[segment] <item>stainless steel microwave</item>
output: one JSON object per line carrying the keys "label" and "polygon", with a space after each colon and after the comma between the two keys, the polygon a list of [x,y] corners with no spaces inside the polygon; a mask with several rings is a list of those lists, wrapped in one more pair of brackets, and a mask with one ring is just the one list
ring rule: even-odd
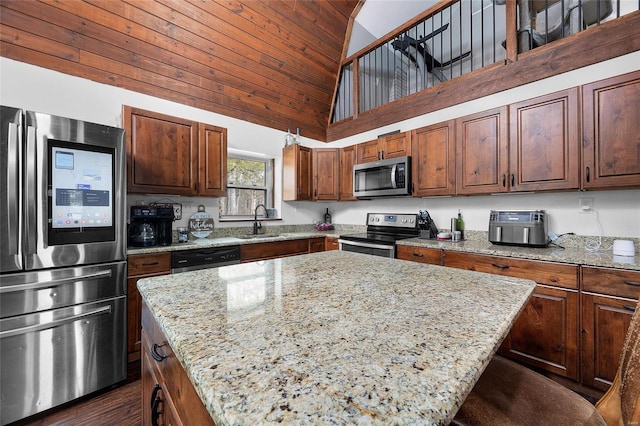
{"label": "stainless steel microwave", "polygon": [[411,159],[408,155],[374,162],[354,165],[353,174],[353,182],[354,196],[360,198],[390,197],[393,196],[406,196],[411,194]]}

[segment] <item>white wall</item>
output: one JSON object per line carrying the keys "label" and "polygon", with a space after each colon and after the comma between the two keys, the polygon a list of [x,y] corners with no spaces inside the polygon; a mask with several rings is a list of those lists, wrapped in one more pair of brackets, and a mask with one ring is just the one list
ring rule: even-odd
{"label": "white wall", "polygon": [[[228,128],[228,147],[263,153],[275,158],[276,207],[281,213],[284,224],[307,224],[321,219],[326,207],[330,208],[335,223],[364,225],[367,212],[415,212],[419,209],[427,209],[440,228],[448,228],[449,218],[462,209],[467,229],[487,231],[489,209],[546,209],[550,217],[550,229],[557,233],[572,232],[581,235],[596,235],[600,233],[597,218],[601,221],[604,236],[640,238],[640,189],[617,191],[602,191],[492,196],[446,197],[419,199],[408,198],[347,202],[281,202],[281,160],[284,132],[115,87],[94,82],[0,57],[0,103],[22,108],[120,127],[122,123],[121,112],[123,104],[213,124]],[[328,144],[306,138],[302,127],[303,144],[312,147],[341,147],[373,139],[379,134],[398,129],[405,131],[510,103],[640,69],[640,51],[619,58],[432,113],[373,130]],[[169,197],[183,204],[183,224],[201,203],[216,217],[217,199],[211,198]],[[593,197],[597,215],[578,214],[578,201],[580,197]],[[128,202],[161,200],[163,196],[151,195],[143,196],[131,194]],[[216,224],[216,226],[239,226],[236,224]]]}

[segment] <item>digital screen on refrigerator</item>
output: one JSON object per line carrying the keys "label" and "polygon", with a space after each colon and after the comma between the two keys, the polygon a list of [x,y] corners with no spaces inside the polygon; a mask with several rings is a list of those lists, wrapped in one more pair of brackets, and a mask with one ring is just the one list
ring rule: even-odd
{"label": "digital screen on refrigerator", "polygon": [[51,151],[51,212],[50,221],[52,229],[112,227],[114,223],[113,193],[114,189],[113,169],[113,152],[103,152],[95,150],[82,149],[59,146],[52,146]]}

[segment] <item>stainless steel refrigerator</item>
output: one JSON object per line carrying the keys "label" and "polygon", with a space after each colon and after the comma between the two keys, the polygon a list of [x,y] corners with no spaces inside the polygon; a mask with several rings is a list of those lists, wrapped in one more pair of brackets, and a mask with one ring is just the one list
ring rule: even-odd
{"label": "stainless steel refrigerator", "polygon": [[77,120],[1,106],[0,113],[0,291],[0,424],[4,425],[48,409],[114,384],[126,378],[126,251],[124,130]]}

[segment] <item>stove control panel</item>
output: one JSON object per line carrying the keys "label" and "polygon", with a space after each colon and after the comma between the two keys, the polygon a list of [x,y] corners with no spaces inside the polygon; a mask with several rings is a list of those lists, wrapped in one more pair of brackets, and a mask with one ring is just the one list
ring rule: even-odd
{"label": "stove control panel", "polygon": [[367,218],[367,225],[374,226],[381,226],[413,229],[417,227],[417,214],[399,214],[377,213],[368,213]]}

